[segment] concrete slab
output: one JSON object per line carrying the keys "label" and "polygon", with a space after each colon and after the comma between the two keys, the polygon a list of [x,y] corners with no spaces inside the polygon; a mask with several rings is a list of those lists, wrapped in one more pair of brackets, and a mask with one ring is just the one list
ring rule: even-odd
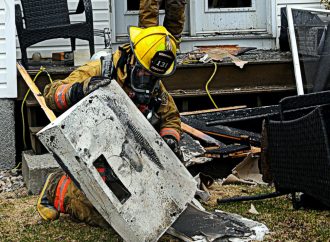
{"label": "concrete slab", "polygon": [[1,109],[0,116],[0,138],[1,136],[0,143],[0,169],[10,169],[15,167],[16,158],[15,137],[15,126],[14,109],[14,105],[15,99],[0,99],[0,111]]}
{"label": "concrete slab", "polygon": [[26,185],[30,194],[39,194],[48,175],[49,174],[62,169],[60,167],[54,158],[50,153],[46,154],[39,155],[35,155],[32,150],[22,151],[22,174]]}
{"label": "concrete slab", "polygon": [[[155,242],[162,235],[187,207],[187,203],[193,199],[197,186],[195,180],[161,137],[142,114],[116,81],[112,81],[108,86],[97,89],[68,110],[38,133],[37,136],[47,149],[52,152],[63,169],[69,173],[86,195],[88,199],[98,211],[126,242],[142,241]],[[107,178],[103,180],[98,169],[104,169],[103,173]]]}

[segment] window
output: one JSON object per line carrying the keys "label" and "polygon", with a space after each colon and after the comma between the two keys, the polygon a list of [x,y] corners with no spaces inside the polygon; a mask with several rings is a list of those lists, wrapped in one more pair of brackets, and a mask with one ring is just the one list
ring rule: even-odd
{"label": "window", "polygon": [[208,8],[237,8],[248,7],[252,7],[252,0],[208,0]]}

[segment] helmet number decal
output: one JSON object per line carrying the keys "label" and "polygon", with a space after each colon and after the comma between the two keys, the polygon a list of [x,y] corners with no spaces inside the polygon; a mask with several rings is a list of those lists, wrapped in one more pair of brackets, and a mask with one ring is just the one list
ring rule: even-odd
{"label": "helmet number decal", "polygon": [[150,70],[158,74],[165,74],[168,69],[170,68],[173,63],[175,59],[175,57],[173,53],[171,51],[167,50],[165,51],[158,51],[154,56],[151,61],[150,68]]}

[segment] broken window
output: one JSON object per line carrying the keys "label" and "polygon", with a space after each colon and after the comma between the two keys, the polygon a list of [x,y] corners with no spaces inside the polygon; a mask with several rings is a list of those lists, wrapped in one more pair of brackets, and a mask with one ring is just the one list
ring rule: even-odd
{"label": "broken window", "polygon": [[96,159],[93,164],[99,173],[102,179],[122,204],[124,204],[131,195],[131,194],[117,176],[111,168],[105,157],[102,155]]}
{"label": "broken window", "polygon": [[288,9],[288,20],[290,33],[291,47],[295,64],[295,71],[298,94],[308,93],[322,91],[329,89],[330,85],[330,17],[329,15],[330,11],[314,9],[292,8]]}
{"label": "broken window", "polygon": [[[138,11],[139,9],[140,0],[137,1],[127,0],[127,10],[130,11]],[[164,9],[165,3],[165,1],[162,1],[162,3],[160,7],[160,9]]]}
{"label": "broken window", "polygon": [[252,7],[252,0],[208,0],[208,7],[211,8],[237,8],[248,7]]}

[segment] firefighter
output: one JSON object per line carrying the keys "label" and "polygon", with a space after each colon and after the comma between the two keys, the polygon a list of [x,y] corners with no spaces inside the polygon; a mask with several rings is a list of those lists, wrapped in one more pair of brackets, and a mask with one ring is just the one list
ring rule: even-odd
{"label": "firefighter", "polygon": [[[160,79],[171,75],[175,71],[176,63],[176,39],[162,26],[158,26],[146,28],[141,28],[130,26],[129,31],[130,44],[122,45],[110,58],[105,58],[103,62],[99,60],[91,61],[72,72],[66,79],[54,82],[45,87],[44,94],[47,105],[55,111],[62,112],[79,101],[86,95],[101,86],[107,85],[111,79],[115,79],[139,109],[159,133],[172,150],[180,157],[181,155],[178,143],[181,135],[181,123],[179,113],[173,99],[166,90]],[[75,219],[94,225],[108,227],[107,223],[77,187],[70,177],[63,172],[58,172],[49,175],[42,190],[37,203],[37,209],[42,218],[46,220],[56,220],[62,212],[69,214]],[[98,169],[103,179],[108,179],[103,175],[105,167],[101,165]],[[103,78],[107,75],[111,78]]]}
{"label": "firefighter", "polygon": [[159,9],[161,4],[165,1],[165,16],[163,26],[175,37],[177,41],[180,41],[182,32],[184,27],[185,17],[185,10],[186,0],[140,0],[139,11],[139,26],[144,28],[153,26],[157,26],[159,23]]}

